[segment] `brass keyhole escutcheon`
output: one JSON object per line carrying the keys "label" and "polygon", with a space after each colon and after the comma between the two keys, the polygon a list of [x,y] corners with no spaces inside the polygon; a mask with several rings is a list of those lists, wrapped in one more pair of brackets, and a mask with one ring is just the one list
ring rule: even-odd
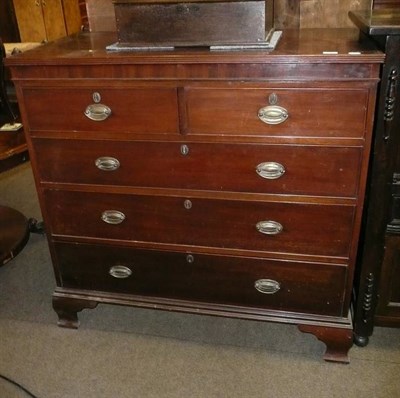
{"label": "brass keyhole escutcheon", "polygon": [[278,97],[276,93],[271,93],[269,96],[268,100],[270,105],[276,105],[278,102]]}
{"label": "brass keyhole escutcheon", "polygon": [[92,96],[92,98],[95,104],[96,103],[100,103],[101,99],[101,96],[99,92],[94,92]]}
{"label": "brass keyhole escutcheon", "polygon": [[181,144],[180,150],[181,154],[185,156],[189,154],[189,149],[188,145],[184,144],[182,146]]}
{"label": "brass keyhole escutcheon", "polygon": [[185,209],[189,210],[190,209],[192,208],[192,204],[191,200],[188,200],[188,199],[184,201],[184,205]]}

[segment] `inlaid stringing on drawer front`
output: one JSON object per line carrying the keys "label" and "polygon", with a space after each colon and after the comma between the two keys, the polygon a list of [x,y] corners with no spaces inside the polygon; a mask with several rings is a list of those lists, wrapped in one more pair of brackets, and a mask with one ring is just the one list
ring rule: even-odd
{"label": "inlaid stringing on drawer front", "polygon": [[41,182],[52,182],[170,188],[226,191],[316,195],[348,197],[355,197],[357,192],[361,154],[361,149],[356,147],[345,147],[235,144],[226,144],[166,142],[139,142],[107,141],[107,145],[102,141],[34,139],[35,151],[41,161],[38,166]]}
{"label": "inlaid stringing on drawer front", "polygon": [[187,135],[196,134],[263,135],[311,137],[347,137],[358,138],[364,136],[365,130],[368,90],[356,89],[310,89],[228,88],[186,87],[185,92],[187,111],[187,126],[186,131]]}
{"label": "inlaid stringing on drawer front", "polygon": [[[272,136],[315,137],[334,137],[363,138],[365,130],[368,89],[301,88],[253,88],[165,87],[116,89],[95,87],[91,89],[60,89],[32,88],[24,90],[25,104],[30,123],[30,128],[34,131],[73,131],[147,134],[192,135]],[[183,89],[183,94],[178,96],[179,89]]]}
{"label": "inlaid stringing on drawer front", "polygon": [[338,315],[344,302],[340,292],[344,287],[347,271],[347,267],[316,263],[286,262],[253,258],[245,258],[223,257],[200,254],[190,254],[191,262],[187,253],[149,251],[120,247],[64,243],[56,242],[57,260],[62,274],[63,286],[67,287],[186,299],[234,304],[246,303],[246,305],[265,308],[320,312],[331,315]]}
{"label": "inlaid stringing on drawer front", "polygon": [[24,97],[31,130],[56,131],[83,131],[87,132],[106,131],[113,132],[179,134],[178,119],[177,88],[160,87],[115,89],[97,87],[92,89],[35,88],[24,90]]}
{"label": "inlaid stringing on drawer front", "polygon": [[[50,231],[56,235],[96,237],[104,239],[130,240],[140,242],[155,242],[169,244],[203,246],[272,252],[343,257],[349,256],[354,210],[354,206],[301,203],[259,202],[237,200],[225,200],[162,196],[107,194],[50,190],[46,190],[44,196],[47,209],[51,217]],[[121,214],[118,223],[109,223],[103,219],[105,212]]]}

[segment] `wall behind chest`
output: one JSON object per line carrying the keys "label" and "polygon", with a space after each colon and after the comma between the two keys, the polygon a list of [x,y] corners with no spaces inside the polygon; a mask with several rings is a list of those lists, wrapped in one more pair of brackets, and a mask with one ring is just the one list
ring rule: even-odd
{"label": "wall behind chest", "polygon": [[81,23],[81,19],[78,0],[13,0],[14,9],[16,14],[21,41],[26,42],[34,42],[51,41],[76,32],[80,30]]}
{"label": "wall behind chest", "polygon": [[348,18],[348,11],[352,10],[367,9],[371,8],[372,0],[275,0],[275,24],[277,28],[314,28],[337,27],[349,27],[354,26]]}
{"label": "wall behind chest", "polygon": [[[288,28],[314,28],[337,27],[350,27],[354,26],[348,18],[348,10],[367,9],[371,8],[372,0],[275,0],[275,25],[277,29]],[[98,30],[112,31],[116,29],[114,10],[112,0],[86,0],[86,9],[82,9],[84,19],[87,15],[89,26],[91,31],[100,31]]]}

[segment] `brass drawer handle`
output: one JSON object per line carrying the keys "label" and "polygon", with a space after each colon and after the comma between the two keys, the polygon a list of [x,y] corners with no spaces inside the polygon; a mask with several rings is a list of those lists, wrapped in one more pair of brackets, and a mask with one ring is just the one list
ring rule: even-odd
{"label": "brass drawer handle", "polygon": [[254,286],[257,291],[264,294],[273,294],[277,293],[280,289],[281,287],[280,283],[274,280],[270,279],[260,279],[256,281]]}
{"label": "brass drawer handle", "polygon": [[94,121],[103,121],[107,119],[111,114],[111,109],[107,106],[103,104],[97,103],[88,106],[84,112],[85,116]]}
{"label": "brass drawer handle", "polygon": [[274,221],[261,221],[256,224],[257,229],[260,233],[268,235],[276,235],[280,234],[283,230],[283,226],[278,222]]}
{"label": "brass drawer handle", "polygon": [[128,278],[129,277],[132,275],[132,270],[128,267],[120,265],[114,265],[116,266],[112,266],[109,270],[109,274],[115,278],[120,279]]}
{"label": "brass drawer handle", "polygon": [[258,112],[258,116],[261,121],[265,123],[270,125],[274,125],[282,123],[287,120],[288,116],[289,116],[288,112],[285,108],[275,105],[270,105],[260,109]]}
{"label": "brass drawer handle", "polygon": [[272,180],[273,179],[277,179],[281,177],[286,172],[285,168],[282,164],[275,162],[264,162],[259,164],[256,168],[256,170],[257,174],[263,178]]}
{"label": "brass drawer handle", "polygon": [[116,170],[120,167],[120,163],[118,159],[111,157],[98,157],[100,158],[96,159],[95,164],[97,168],[103,171],[112,171]]}
{"label": "brass drawer handle", "polygon": [[125,219],[125,214],[119,211],[115,210],[107,210],[102,213],[101,218],[105,223],[114,225],[121,224]]}

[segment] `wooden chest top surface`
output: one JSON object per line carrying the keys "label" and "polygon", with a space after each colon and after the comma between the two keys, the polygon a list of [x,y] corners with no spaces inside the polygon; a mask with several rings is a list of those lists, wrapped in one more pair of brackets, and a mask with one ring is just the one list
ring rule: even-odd
{"label": "wooden chest top surface", "polygon": [[89,65],[98,64],[175,63],[262,63],[266,64],[285,63],[382,63],[385,55],[375,47],[372,42],[359,42],[357,29],[305,29],[303,30],[285,30],[275,50],[220,51],[211,51],[207,49],[183,48],[172,51],[155,51],[115,52],[105,51],[107,46],[117,41],[116,33],[111,32],[91,33],[82,33],[43,45],[31,51],[8,58],[6,62],[8,66],[38,65]]}

